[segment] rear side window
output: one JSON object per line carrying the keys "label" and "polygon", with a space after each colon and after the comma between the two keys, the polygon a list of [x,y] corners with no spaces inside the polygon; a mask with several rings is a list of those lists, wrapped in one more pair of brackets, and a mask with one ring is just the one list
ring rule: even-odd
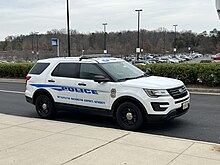
{"label": "rear side window", "polygon": [[38,63],[36,64],[35,64],[33,68],[30,70],[29,74],[34,74],[39,75],[51,64],[49,63]]}
{"label": "rear side window", "polygon": [[52,73],[52,76],[61,77],[73,78],[77,78],[79,73],[79,66],[81,66],[77,63],[61,63],[57,65],[57,66]]}

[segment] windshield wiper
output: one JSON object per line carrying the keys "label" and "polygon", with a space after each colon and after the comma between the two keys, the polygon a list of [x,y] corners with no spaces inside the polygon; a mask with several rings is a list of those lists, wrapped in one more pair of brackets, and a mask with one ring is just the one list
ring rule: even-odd
{"label": "windshield wiper", "polygon": [[136,77],[132,77],[128,78],[118,79],[118,81],[124,81],[128,80],[135,79],[143,77],[146,77],[145,73],[144,75],[141,75]]}
{"label": "windshield wiper", "polygon": [[126,78],[118,79],[118,81],[124,81],[134,79],[133,77],[131,78]]}
{"label": "windshield wiper", "polygon": [[147,75],[143,74],[143,75],[135,77],[134,79],[138,78],[147,77]]}

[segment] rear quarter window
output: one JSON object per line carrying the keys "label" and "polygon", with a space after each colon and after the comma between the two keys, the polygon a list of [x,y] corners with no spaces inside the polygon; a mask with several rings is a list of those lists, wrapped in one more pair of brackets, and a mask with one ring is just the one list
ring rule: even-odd
{"label": "rear quarter window", "polygon": [[34,74],[39,75],[51,64],[49,63],[37,63],[37,65],[36,63],[30,71],[29,74]]}

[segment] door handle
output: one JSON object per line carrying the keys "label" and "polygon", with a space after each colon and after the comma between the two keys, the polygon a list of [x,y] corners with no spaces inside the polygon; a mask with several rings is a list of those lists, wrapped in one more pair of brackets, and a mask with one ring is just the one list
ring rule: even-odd
{"label": "door handle", "polygon": [[84,83],[78,83],[79,86],[86,86],[86,84]]}
{"label": "door handle", "polygon": [[53,79],[49,80],[47,81],[49,82],[55,82],[55,80],[51,80]]}

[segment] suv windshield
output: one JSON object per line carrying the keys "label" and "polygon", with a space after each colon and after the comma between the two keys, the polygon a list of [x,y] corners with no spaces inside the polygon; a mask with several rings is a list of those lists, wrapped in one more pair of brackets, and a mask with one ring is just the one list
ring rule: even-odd
{"label": "suv windshield", "polygon": [[123,61],[121,62],[116,62],[106,63],[100,64],[110,75],[119,81],[123,81],[131,79],[140,78],[138,77],[143,77],[145,76],[144,72],[139,69],[131,64],[127,62]]}

